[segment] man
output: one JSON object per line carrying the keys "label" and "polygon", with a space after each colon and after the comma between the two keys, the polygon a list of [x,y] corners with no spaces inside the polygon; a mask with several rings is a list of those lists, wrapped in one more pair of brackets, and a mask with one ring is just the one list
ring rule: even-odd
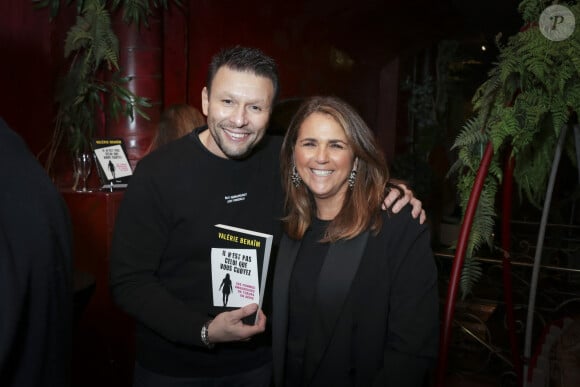
{"label": "man", "polygon": [[[214,233],[213,225],[220,223],[272,234],[276,245],[280,237],[283,202],[279,169],[280,138],[264,136],[278,91],[278,76],[275,62],[257,49],[236,47],[219,53],[211,61],[206,86],[202,91],[202,109],[207,118],[207,126],[202,127],[143,158],[136,169],[118,214],[111,255],[111,287],[117,303],[137,320],[137,362],[135,370],[135,386],[268,386],[271,378],[271,357],[266,335],[253,336],[266,330],[266,317],[254,304],[229,312],[220,313],[212,319],[208,312],[211,301],[211,271],[209,254]],[[256,325],[244,325],[241,320],[257,311],[259,318]],[[417,202],[416,215],[422,210]]]}
{"label": "man", "polygon": [[0,190],[0,384],[4,387],[65,387],[70,385],[70,370],[72,330],[72,252],[71,225],[67,209],[59,193],[44,170],[19,136],[0,118],[0,179],[2,186]]}

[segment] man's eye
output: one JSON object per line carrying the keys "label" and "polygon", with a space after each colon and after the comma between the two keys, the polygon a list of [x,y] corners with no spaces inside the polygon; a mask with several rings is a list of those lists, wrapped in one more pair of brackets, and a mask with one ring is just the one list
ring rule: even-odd
{"label": "man's eye", "polygon": [[251,105],[250,109],[255,112],[261,112],[262,110],[262,108],[258,106],[254,106],[256,105],[252,106]]}
{"label": "man's eye", "polygon": [[233,101],[229,99],[226,99],[222,100],[222,103],[226,105],[229,105],[233,103]]}

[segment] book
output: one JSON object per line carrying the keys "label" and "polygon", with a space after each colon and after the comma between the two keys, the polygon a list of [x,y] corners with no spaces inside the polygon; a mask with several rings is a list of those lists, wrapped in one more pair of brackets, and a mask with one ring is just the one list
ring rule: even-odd
{"label": "book", "polygon": [[[212,314],[217,314],[221,312],[236,309],[255,302],[261,309],[264,294],[273,239],[272,235],[246,229],[220,224],[216,224],[215,229],[215,239],[211,248],[211,260]],[[257,313],[244,319],[244,323],[252,325],[257,322]]]}
{"label": "book", "polygon": [[133,173],[122,138],[102,138],[93,140],[93,150],[96,161],[98,174],[102,185],[100,189],[109,189],[126,188],[129,180]]}

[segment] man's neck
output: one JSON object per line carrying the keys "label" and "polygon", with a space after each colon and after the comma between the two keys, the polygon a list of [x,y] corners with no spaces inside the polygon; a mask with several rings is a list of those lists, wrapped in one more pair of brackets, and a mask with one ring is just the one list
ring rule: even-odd
{"label": "man's neck", "polygon": [[198,134],[198,137],[201,143],[206,149],[208,151],[218,157],[225,159],[231,159],[228,157],[220,151],[216,150],[217,146],[212,146],[212,144],[215,145],[212,140],[210,131],[209,129],[205,129]]}

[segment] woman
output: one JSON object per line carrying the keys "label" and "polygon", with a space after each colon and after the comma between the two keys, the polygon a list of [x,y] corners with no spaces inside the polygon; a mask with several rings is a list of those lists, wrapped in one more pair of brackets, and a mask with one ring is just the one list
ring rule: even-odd
{"label": "woman", "polygon": [[437,273],[431,249],[428,229],[410,216],[408,207],[398,214],[381,210],[381,202],[390,186],[386,164],[370,130],[352,107],[335,97],[313,97],[302,104],[290,124],[281,151],[282,175],[286,193],[285,235],[281,243],[274,278],[272,327],[273,331],[274,378],[276,386],[422,386],[437,353],[439,325],[438,315]]}
{"label": "woman", "polygon": [[206,124],[205,118],[199,110],[187,104],[173,104],[163,111],[160,117],[157,130],[148,151],[150,152],[168,143],[189,133],[196,128]]}

